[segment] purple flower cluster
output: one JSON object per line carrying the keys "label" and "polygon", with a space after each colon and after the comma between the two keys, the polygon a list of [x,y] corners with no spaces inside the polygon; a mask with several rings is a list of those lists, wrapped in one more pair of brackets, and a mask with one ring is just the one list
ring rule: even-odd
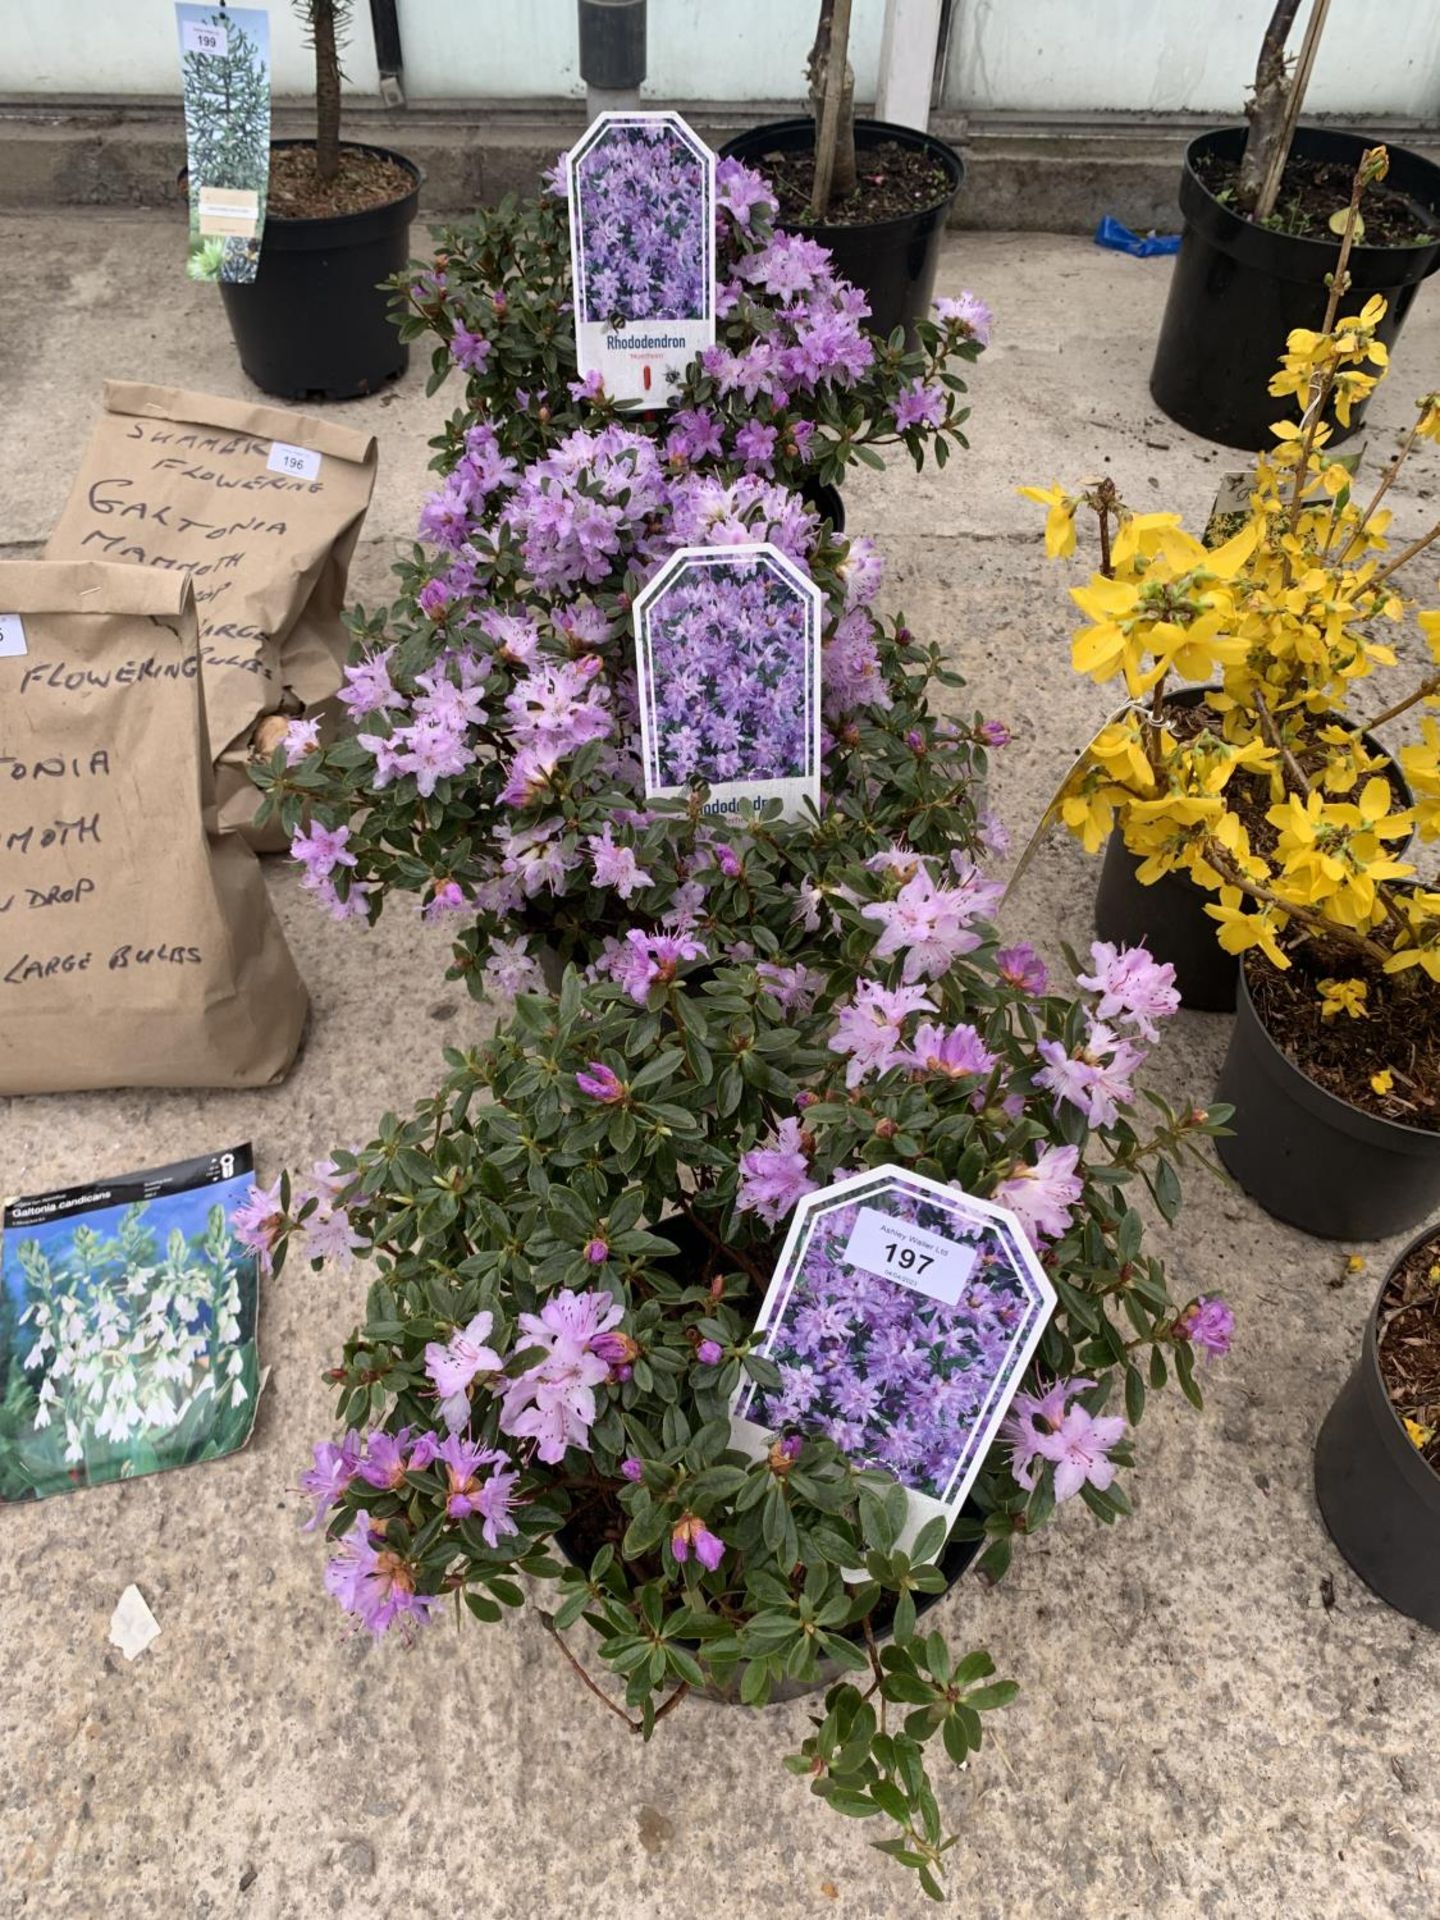
{"label": "purple flower cluster", "polygon": [[[779,1391],[758,1396],[761,1420],[774,1429],[796,1428],[825,1435],[858,1464],[886,1467],[911,1489],[942,1499],[973,1442],[975,1424],[1018,1354],[1017,1333],[1024,1325],[1029,1297],[1000,1235],[990,1228],[976,1233],[977,1264],[954,1306],[903,1288],[845,1263],[841,1256],[862,1205],[858,1200],[817,1222],[773,1344],[765,1351],[781,1372]],[[909,1195],[886,1203],[900,1219],[955,1239],[954,1219],[934,1203]]]}
{"label": "purple flower cluster", "polygon": [[1117,1120],[1120,1106],[1132,1100],[1132,1076],[1145,1057],[1145,1050],[1123,1034],[1126,1025],[1149,1042],[1158,1038],[1156,1021],[1174,1012],[1179,1004],[1172,964],[1157,965],[1143,947],[1120,949],[1109,943],[1096,941],[1091,947],[1092,974],[1078,976],[1079,985],[1098,996],[1097,1005],[1087,1010],[1087,1032],[1077,1046],[1069,1049],[1060,1040],[1039,1041],[1038,1052],[1045,1063],[1035,1080],[1061,1100],[1081,1110],[1090,1126],[1111,1126]]}
{"label": "purple flower cluster", "polygon": [[810,754],[808,719],[814,697],[809,658],[811,624],[808,605],[794,588],[760,559],[738,559],[693,567],[661,593],[645,620],[650,670],[650,781],[661,788],[749,779],[795,778],[806,774]]}
{"label": "purple flower cluster", "polygon": [[703,317],[711,306],[706,280],[710,249],[703,224],[707,203],[703,161],[674,130],[656,123],[618,123],[606,128],[576,166],[580,260],[581,311],[587,321],[680,320]]}
{"label": "purple flower cluster", "polygon": [[1012,1444],[1012,1471],[1021,1487],[1032,1490],[1044,1461],[1053,1464],[1055,1501],[1064,1502],[1087,1484],[1102,1492],[1112,1484],[1117,1470],[1109,1452],[1127,1433],[1123,1417],[1093,1415],[1075,1398],[1096,1384],[1085,1377],[1056,1382],[1044,1395],[1017,1393],[1001,1434]]}
{"label": "purple flower cluster", "polygon": [[[765,307],[771,322],[740,350],[719,344],[704,351],[701,363],[722,396],[739,394],[748,404],[765,397],[776,409],[793,405],[797,396],[812,396],[822,385],[849,386],[874,363],[874,347],[862,324],[870,311],[862,293],[836,275],[829,251],[803,235],[775,232],[764,246],[742,257],[732,276],[717,289],[717,312],[723,317],[751,302]],[[731,163],[721,163],[722,205],[744,188],[759,189],[757,199],[769,191],[759,177]]]}

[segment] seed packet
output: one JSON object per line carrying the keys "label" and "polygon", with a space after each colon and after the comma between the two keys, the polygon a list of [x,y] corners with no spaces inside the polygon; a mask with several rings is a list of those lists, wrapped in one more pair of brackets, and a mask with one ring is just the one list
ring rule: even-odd
{"label": "seed packet", "polygon": [[964,1502],[1056,1304],[1055,1294],[1013,1213],[892,1164],[838,1182],[800,1200],[756,1325],[767,1335],[759,1351],[779,1368],[782,1383],[772,1394],[746,1381],[733,1408],[737,1443],[753,1453],[768,1445],[773,1435],[796,1431],[827,1436],[859,1464],[888,1469],[906,1490],[911,1517],[898,1542],[904,1548],[933,1516],[949,1527]]}
{"label": "seed packet", "polygon": [[256,279],[269,176],[271,89],[268,15],[264,9],[192,4],[182,0],[176,7],[186,129],[190,224],[186,269],[190,279],[247,283]]}
{"label": "seed packet", "polygon": [[643,766],[646,797],[676,797],[703,783],[709,790],[705,813],[742,815],[779,799],[783,818],[798,818],[806,803],[819,808],[820,700],[822,601],[818,587],[769,542],[739,545],[679,549],[637,598],[634,613]]}
{"label": "seed packet", "polygon": [[254,1159],[246,1145],[147,1171],[7,1202],[0,1259],[0,1502],[39,1498],[219,1457],[241,1448],[251,1435],[259,1386],[256,1346],[257,1268],[255,1254],[240,1245],[233,1232],[233,1216],[248,1194]]}
{"label": "seed packet", "polygon": [[582,376],[597,373],[613,400],[655,408],[671,405],[679,381],[698,352],[715,341],[715,273],[714,250],[715,156],[676,112],[627,112],[601,114],[565,158],[568,198],[578,367]]}

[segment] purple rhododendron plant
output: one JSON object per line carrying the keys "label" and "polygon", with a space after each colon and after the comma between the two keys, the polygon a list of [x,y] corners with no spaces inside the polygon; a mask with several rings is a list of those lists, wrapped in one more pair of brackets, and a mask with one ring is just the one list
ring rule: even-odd
{"label": "purple rhododendron plant", "polygon": [[[399,892],[455,927],[455,971],[477,992],[514,998],[488,1042],[449,1053],[446,1083],[366,1145],[251,1197],[242,1231],[264,1260],[363,1256],[373,1271],[363,1315],[332,1370],[340,1438],[321,1439],[301,1487],[332,1552],[325,1583],[360,1629],[412,1636],[453,1596],[483,1622],[525,1601],[518,1573],[543,1584],[546,1624],[607,1670],[631,1728],[646,1735],[693,1690],[761,1705],[785,1688],[825,1687],[825,1707],[786,1764],[841,1810],[891,1820],[886,1848],[937,1888],[951,1846],[926,1765],[978,1749],[984,1713],[1012,1698],[984,1653],[957,1655],[923,1612],[972,1561],[993,1578],[1067,1500],[1115,1520],[1149,1395],[1174,1377],[1197,1404],[1196,1356],[1223,1352],[1234,1330],[1222,1301],[1173,1301],[1145,1216],[1176,1217],[1181,1163],[1227,1116],[1136,1102],[1135,1077],[1173,1002],[1173,980],[1140,951],[1095,946],[1076,989],[1064,992],[1025,942],[1000,943],[979,779],[1007,730],[954,711],[960,683],[935,650],[874,610],[882,566],[870,541],[840,538],[814,490],[890,441],[941,459],[959,440],[957,361],[974,360],[991,324],[982,302],[955,303],[907,350],[864,331],[864,304],[812,240],[775,235],[765,183],[722,165],[718,208],[719,334],[670,414],[619,419],[596,382],[575,380],[560,208],[501,209],[455,237],[405,291],[409,332],[436,331],[436,379],[463,362],[467,399],[437,441],[439,479],[392,615],[361,620],[345,697],[357,731],[326,749],[276,753],[260,777],[320,903],[344,918],[371,919]],[[644,802],[630,618],[636,597],[674,549],[765,539],[807,571],[823,595],[821,808],[804,820],[707,818],[701,796]],[[941,1487],[998,1360],[1004,1288],[941,1309],[920,1296],[881,1307],[832,1259],[777,1366],[755,1324],[794,1204],[806,1194],[888,1161],[1014,1211],[1061,1302],[949,1539],[936,1519],[902,1550],[907,1476]],[[778,756],[785,648],[770,656],[763,596],[693,607],[682,641],[694,688],[695,772],[719,770],[724,715]],[[760,1459],[733,1445],[729,1409],[743,1389],[765,1410],[773,1438]],[[760,673],[726,680],[722,625],[759,623]]]}

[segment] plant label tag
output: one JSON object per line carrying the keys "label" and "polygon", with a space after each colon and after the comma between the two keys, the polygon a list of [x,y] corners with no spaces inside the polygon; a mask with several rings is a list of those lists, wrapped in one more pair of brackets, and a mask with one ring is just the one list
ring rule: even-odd
{"label": "plant label tag", "polygon": [[0,658],[14,658],[28,655],[28,646],[23,624],[18,614],[0,614]]}
{"label": "plant label tag", "polygon": [[184,52],[203,56],[224,57],[228,51],[228,29],[222,22],[209,23],[192,18],[182,18],[180,23],[182,48]]}
{"label": "plant label tag", "polygon": [[646,798],[684,798],[697,786],[709,788],[703,812],[742,821],[777,800],[784,819],[795,819],[820,800],[820,705],[822,598],[819,588],[783,552],[769,543],[679,549],[637,597],[633,614]]}
{"label": "plant label tag", "polygon": [[655,410],[672,404],[689,365],[715,338],[715,155],[675,112],[621,112],[601,114],[565,158],[578,367],[582,376],[598,375],[608,396],[618,402]]}
{"label": "plant label tag", "polygon": [[764,1451],[776,1433],[808,1430],[830,1438],[859,1467],[885,1469],[906,1489],[909,1517],[898,1544],[904,1549],[933,1516],[952,1525],[994,1441],[1056,1304],[1055,1291],[1012,1212],[894,1164],[839,1180],[799,1200],[756,1324],[764,1336],[759,1351],[779,1369],[780,1386],[771,1392],[746,1379],[731,1406],[735,1444],[746,1452]]}
{"label": "plant label tag", "polygon": [[185,115],[190,222],[186,264],[187,277],[200,281],[251,282],[257,274],[270,168],[271,72],[268,11],[259,7],[230,7],[179,0],[175,8]]}
{"label": "plant label tag", "polygon": [[973,1244],[960,1243],[867,1205],[861,1208],[840,1257],[845,1263],[905,1286],[948,1305],[955,1306],[979,1256]]}
{"label": "plant label tag", "polygon": [[233,237],[249,239],[254,237],[259,222],[259,197],[254,190],[201,186],[198,195],[198,224],[201,235],[207,237]]}
{"label": "plant label tag", "polygon": [[287,443],[274,441],[267,462],[268,470],[282,475],[312,481],[318,479],[323,458],[319,452]]}

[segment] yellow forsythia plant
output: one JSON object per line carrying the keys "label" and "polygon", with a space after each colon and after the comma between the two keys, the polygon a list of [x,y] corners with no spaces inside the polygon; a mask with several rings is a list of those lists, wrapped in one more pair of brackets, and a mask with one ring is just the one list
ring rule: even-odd
{"label": "yellow forsythia plant", "polygon": [[[1415,615],[1436,666],[1368,725],[1373,727],[1414,709],[1440,706],[1440,609],[1422,610],[1399,592],[1397,570],[1440,537],[1440,524],[1392,557],[1384,497],[1419,439],[1440,440],[1440,392],[1423,398],[1415,424],[1366,505],[1357,504],[1352,473],[1326,453],[1329,409],[1344,423],[1386,371],[1386,346],[1376,337],[1386,304],[1375,296],[1356,314],[1337,319],[1362,190],[1387,168],[1383,147],[1366,153],[1356,178],[1324,328],[1293,331],[1270,393],[1297,398],[1300,420],[1275,425],[1276,448],[1258,458],[1244,524],[1214,549],[1185,533],[1174,513],[1130,514],[1108,479],[1069,494],[1058,487],[1019,490],[1047,508],[1046,552],[1057,558],[1075,550],[1075,514],[1083,504],[1098,520],[1102,567],[1073,597],[1087,620],[1073,638],[1073,668],[1100,683],[1123,681],[1127,700],[1096,737],[1056,805],[1061,819],[1092,853],[1117,827],[1147,883],[1178,869],[1217,897],[1207,907],[1227,952],[1258,948],[1280,969],[1296,939],[1317,939],[1327,954],[1349,948],[1357,964],[1392,974],[1416,968],[1440,982],[1440,893],[1416,883],[1403,851],[1417,827],[1421,839],[1440,838],[1440,725],[1424,713],[1418,741],[1397,754],[1416,801],[1402,809],[1383,767],[1347,714],[1355,683],[1396,663],[1396,651],[1376,634]],[[1328,980],[1326,1016],[1361,1013],[1363,997]],[[1209,685],[1203,705],[1174,702],[1180,687]]]}

